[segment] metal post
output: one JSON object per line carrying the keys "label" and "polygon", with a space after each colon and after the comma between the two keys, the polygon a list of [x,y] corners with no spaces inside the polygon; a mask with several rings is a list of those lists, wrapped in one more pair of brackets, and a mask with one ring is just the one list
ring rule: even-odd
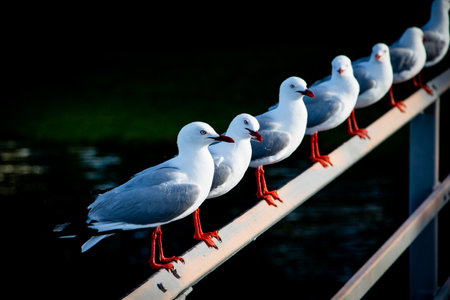
{"label": "metal post", "polygon": [[[409,214],[413,213],[433,190],[438,183],[439,145],[439,98],[437,101],[413,119],[410,123],[410,159],[409,163],[410,167],[409,174]],[[418,300],[421,299],[432,299],[437,291],[437,216],[430,223],[410,246],[410,267],[409,271],[410,281],[410,299]]]}

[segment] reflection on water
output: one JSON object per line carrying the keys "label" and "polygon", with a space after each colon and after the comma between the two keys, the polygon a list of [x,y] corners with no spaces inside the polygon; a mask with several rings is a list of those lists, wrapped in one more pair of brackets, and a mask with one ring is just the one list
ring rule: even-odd
{"label": "reflection on water", "polygon": [[20,147],[15,141],[5,141],[0,143],[0,195],[8,195],[17,193],[19,188],[26,177],[38,176],[43,174],[47,171],[47,167],[45,164],[39,163],[35,159],[40,156],[39,150],[38,152],[26,147]]}
{"label": "reflection on water", "polygon": [[109,167],[117,165],[120,165],[121,161],[120,157],[112,153],[100,155],[97,148],[93,147],[71,147],[68,152],[75,155],[79,160],[80,165],[85,169],[84,175],[85,179],[89,181],[98,182],[95,186],[96,189],[106,189],[114,187],[118,185],[118,183],[109,171]]}
{"label": "reflection on water", "polygon": [[[48,156],[53,154],[53,150],[22,147],[15,141],[4,141],[0,143],[0,195],[4,195],[17,193],[17,188],[21,187],[23,182],[32,179],[24,177],[30,177],[42,175],[48,172],[49,167]],[[117,155],[109,153],[105,154],[99,154],[97,148],[93,147],[69,147],[66,152],[71,158],[76,160],[75,164],[79,165],[83,170],[84,177],[87,181],[98,182],[95,187],[99,189],[104,189],[113,187],[118,184],[109,170],[111,166],[119,165],[122,161]]]}
{"label": "reflection on water", "polygon": [[[47,294],[50,290],[57,294],[63,290],[77,290],[73,297],[94,298],[98,297],[116,299],[122,297],[145,280],[152,272],[146,264],[149,254],[149,231],[140,231],[124,233],[107,239],[82,256],[79,248],[86,238],[84,222],[86,215],[86,208],[95,198],[88,193],[93,190],[113,187],[127,180],[135,170],[128,166],[143,158],[122,154],[134,150],[126,147],[115,149],[98,146],[69,147],[60,145],[38,146],[10,141],[0,142],[0,196],[12,205],[11,211],[21,211],[23,216],[21,231],[30,231],[27,239],[23,240],[24,249],[38,245],[39,258],[31,270],[50,269],[50,278],[37,279],[37,284]],[[274,286],[267,293],[281,295],[292,295],[292,287],[301,288],[305,298],[329,298],[381,244],[401,221],[404,215],[399,216],[396,201],[402,201],[393,179],[397,174],[383,174],[372,170],[370,174],[366,172],[354,173],[339,178],[289,215],[250,245],[195,286],[189,297],[202,299],[215,292],[218,286],[246,282],[249,297],[267,295],[261,291],[261,285]],[[202,206],[202,220],[205,229],[220,228],[254,204],[256,200],[253,171],[249,171],[240,185],[221,200],[209,201]],[[179,255],[194,245],[191,218],[187,218],[164,227],[164,245],[168,255]],[[275,187],[283,185],[311,165],[306,159],[297,159],[293,162],[266,167],[269,185]],[[68,240],[59,240],[53,230],[57,224],[64,224],[56,230],[64,232],[68,227],[77,238]],[[153,154],[149,146],[147,161],[162,161],[160,154]],[[233,297],[233,291],[223,287],[222,298]],[[281,292],[276,285],[292,284]],[[140,161],[144,169],[149,164]],[[373,166],[360,166],[359,170]]]}

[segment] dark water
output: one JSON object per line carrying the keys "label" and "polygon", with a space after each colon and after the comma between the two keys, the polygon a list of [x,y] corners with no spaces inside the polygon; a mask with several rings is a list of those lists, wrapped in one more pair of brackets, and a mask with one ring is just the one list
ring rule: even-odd
{"label": "dark water", "polygon": [[[83,298],[119,299],[134,289],[153,273],[146,263],[149,256],[149,231],[125,232],[105,240],[84,254],[80,254],[80,245],[88,238],[85,226],[86,208],[94,199],[90,191],[112,187],[126,181],[133,173],[173,156],[177,150],[171,145],[112,145],[108,144],[75,146],[56,144],[37,144],[13,141],[0,141],[0,194],[6,223],[3,244],[9,253],[4,258],[4,265],[14,265],[8,272],[12,284],[10,288],[18,297],[37,296],[60,299]],[[326,299],[332,296],[382,244],[407,217],[407,155],[391,156],[381,147],[353,167],[196,285],[188,299],[281,298],[296,294],[302,299]],[[208,231],[220,228],[256,203],[253,171],[249,170],[242,182],[226,196],[205,202],[201,209],[202,225]],[[408,271],[407,254],[402,256],[368,294],[367,299],[375,299],[382,295],[397,295],[400,300],[408,298]],[[192,219],[187,218],[163,227],[163,241],[166,255],[180,255],[194,245]],[[305,150],[299,149],[294,156],[277,165],[265,168],[270,187],[279,187],[310,166]],[[70,222],[64,234],[77,234],[76,238],[60,239],[54,231],[55,225]],[[441,260],[441,273],[448,274],[448,261]],[[399,152],[407,153],[407,144],[398,146]],[[448,223],[441,234],[448,234]],[[441,214],[449,215],[447,207]]]}

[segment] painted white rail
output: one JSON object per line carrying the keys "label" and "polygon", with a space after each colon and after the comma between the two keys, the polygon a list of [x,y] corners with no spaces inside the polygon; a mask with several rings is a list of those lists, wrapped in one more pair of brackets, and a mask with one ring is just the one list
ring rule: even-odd
{"label": "painted white rail", "polygon": [[395,261],[410,245],[414,240],[436,215],[439,211],[449,201],[450,183],[450,174],[422,204],[385,243],[364,265],[341,289],[331,300],[344,299],[360,299],[373,285]]}
{"label": "painted white rail", "polygon": [[161,270],[152,275],[149,279],[131,293],[124,299],[172,299],[189,291],[200,280],[252,241],[295,209],[376,147],[431,104],[444,92],[450,87],[450,68],[427,84],[433,88],[434,94],[429,96],[422,88],[403,101],[407,106],[406,113],[401,113],[396,107],[390,110],[367,128],[371,138],[370,140],[362,140],[356,136],[350,139],[331,153],[330,158],[333,162],[333,167],[323,168],[318,162],[279,189],[278,193],[284,202],[276,208],[267,205],[264,200],[260,202],[227,225],[220,229],[219,233],[222,239],[218,250],[209,248],[202,242],[183,254],[185,264],[179,263],[174,263],[179,279],[165,270]]}

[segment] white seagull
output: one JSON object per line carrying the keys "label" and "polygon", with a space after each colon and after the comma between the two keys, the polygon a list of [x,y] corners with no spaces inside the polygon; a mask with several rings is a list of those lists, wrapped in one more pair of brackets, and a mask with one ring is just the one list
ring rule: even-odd
{"label": "white seagull", "polygon": [[[390,60],[389,47],[383,43],[378,43],[373,46],[371,55],[353,62],[352,65],[354,75],[360,87],[355,109],[363,108],[371,105],[377,102],[387,94],[393,82],[393,73]],[[370,138],[367,132],[367,130],[358,128],[355,117],[355,110],[353,110],[350,117],[347,119],[348,131],[349,135],[357,135],[361,138]]]}
{"label": "white seagull", "polygon": [[327,155],[320,155],[318,144],[318,132],[328,130],[336,127],[345,121],[350,115],[355,106],[359,92],[359,85],[353,74],[352,64],[350,60],[347,56],[341,55],[334,58],[332,62],[332,71],[331,76],[327,81],[327,78],[312,85],[310,89],[315,95],[314,99],[305,96],[304,100],[308,113],[308,119],[307,123],[306,134],[311,135],[311,154],[310,159],[314,162],[319,162],[324,168],[332,164]]}
{"label": "white seagull", "polygon": [[[252,154],[252,150],[250,142],[251,139],[261,142],[262,138],[258,131],[260,126],[256,118],[246,113],[243,113],[236,116],[230,124],[225,134],[233,139],[236,143],[215,143],[209,146],[214,162],[215,170],[212,185],[207,199],[215,198],[224,195],[236,186],[240,182],[249,166]],[[207,233],[203,233],[199,216],[199,208],[194,213],[194,223],[196,231],[194,237],[195,239],[204,241],[208,246],[218,248],[211,238],[214,237],[221,241],[217,231]]]}
{"label": "white seagull", "polygon": [[[416,27],[409,27],[403,34],[399,40],[390,46],[390,55],[393,72],[393,84],[404,82],[413,78],[418,75],[425,65],[426,57],[426,51],[423,43],[425,38],[421,29]],[[391,86],[390,95],[391,106],[396,106],[403,113],[406,106],[402,101],[395,102]],[[426,85],[418,83],[414,80],[414,85],[423,88],[427,93],[432,94],[432,90]]]}
{"label": "white seagull", "polygon": [[256,168],[257,192],[257,197],[264,200],[270,205],[277,206],[273,200],[281,200],[276,190],[268,191],[264,174],[263,165],[267,165],[276,163],[290,156],[297,148],[300,144],[304,136],[308,114],[303,99],[304,96],[314,97],[314,93],[308,89],[305,81],[298,77],[290,77],[281,83],[279,94],[279,102],[276,107],[263,114],[256,116],[260,126],[259,132],[262,137],[262,142],[251,140],[252,150],[252,156],[250,166]]}
{"label": "white seagull", "polygon": [[431,12],[429,21],[422,27],[423,32],[426,40],[424,44],[427,56],[426,60],[425,67],[430,67],[436,64],[442,60],[448,51],[450,39],[449,32],[449,20],[450,0],[434,0],[431,7]]}
{"label": "white seagull", "polygon": [[[175,257],[167,258],[163,256],[161,238],[161,230],[160,226],[180,219],[194,212],[206,198],[210,190],[214,173],[214,164],[213,159],[208,149],[209,145],[215,141],[233,142],[232,138],[217,134],[211,126],[202,122],[193,122],[183,127],[180,131],[177,138],[178,156],[160,164],[140,172],[127,182],[101,195],[88,207],[89,211],[87,223],[92,228],[102,232],[108,232],[114,230],[129,230],[145,228],[155,228],[152,234],[151,253],[149,261],[150,266],[155,269],[165,268],[169,270],[173,269],[172,261],[183,261],[181,257]],[[102,239],[114,233],[107,233],[99,236],[94,236],[82,246],[82,252],[86,251]],[[156,239],[158,239],[159,257],[164,264],[155,263],[155,247]]]}

